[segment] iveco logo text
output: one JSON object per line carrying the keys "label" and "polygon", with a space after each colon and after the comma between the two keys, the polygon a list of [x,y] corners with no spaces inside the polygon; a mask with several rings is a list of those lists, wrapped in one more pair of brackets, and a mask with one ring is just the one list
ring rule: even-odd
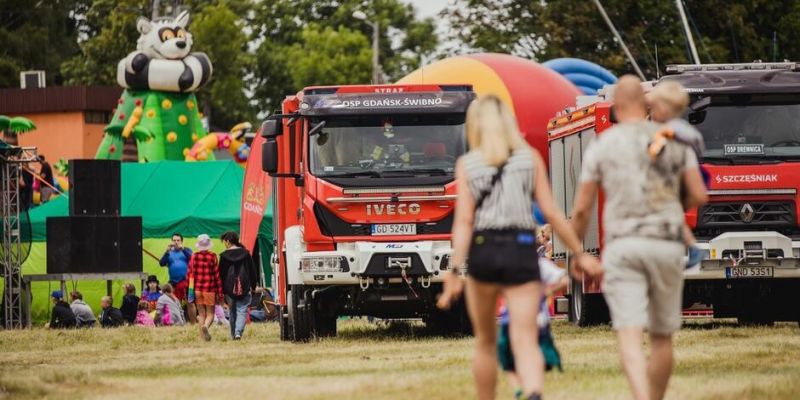
{"label": "iveco logo text", "polygon": [[717,175],[715,179],[717,183],[744,183],[767,182],[778,182],[778,174],[766,175],[760,175],[752,174],[750,175]]}
{"label": "iveco logo text", "polygon": [[418,215],[421,211],[421,206],[415,202],[411,204],[367,204],[366,209],[367,215]]}

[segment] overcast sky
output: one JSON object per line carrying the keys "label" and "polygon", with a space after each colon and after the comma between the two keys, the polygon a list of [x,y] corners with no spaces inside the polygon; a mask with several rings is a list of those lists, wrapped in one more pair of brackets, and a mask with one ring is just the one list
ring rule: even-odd
{"label": "overcast sky", "polygon": [[414,5],[417,10],[418,16],[422,18],[429,17],[433,17],[447,5],[448,0],[405,0],[406,2]]}

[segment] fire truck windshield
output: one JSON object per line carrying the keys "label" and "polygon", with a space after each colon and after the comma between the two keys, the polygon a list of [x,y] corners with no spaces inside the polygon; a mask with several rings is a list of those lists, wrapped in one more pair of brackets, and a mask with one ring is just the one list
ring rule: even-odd
{"label": "fire truck windshield", "polygon": [[703,135],[706,147],[703,157],[705,161],[742,159],[765,160],[796,159],[800,158],[800,124],[798,118],[800,114],[800,98],[796,95],[785,95],[741,95],[715,96],[707,107],[687,113],[687,118]]}
{"label": "fire truck windshield", "polygon": [[[365,177],[435,175],[453,175],[455,166],[455,161],[466,149],[463,114],[416,114],[418,115],[342,116],[326,118],[324,128],[310,138],[310,168],[313,175],[323,177]],[[318,119],[311,123],[320,123]]]}

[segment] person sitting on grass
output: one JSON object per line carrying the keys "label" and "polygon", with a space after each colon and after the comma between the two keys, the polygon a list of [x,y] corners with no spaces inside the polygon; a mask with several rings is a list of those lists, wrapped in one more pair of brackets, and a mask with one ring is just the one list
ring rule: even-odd
{"label": "person sitting on grass", "polygon": [[[565,270],[560,268],[547,258],[541,257],[539,261],[541,279],[544,287],[544,295],[540,304],[541,309],[537,317],[539,343],[540,349],[544,355],[545,367],[547,371],[556,368],[561,372],[562,368],[559,353],[555,347],[550,328],[547,301],[548,297],[567,287],[569,281]],[[514,361],[509,334],[509,322],[508,311],[503,307],[500,318],[500,326],[497,347],[499,364],[506,373],[510,384],[516,388],[515,399],[522,399],[523,393],[520,380],[515,371]]]}
{"label": "person sitting on grass", "polygon": [[83,301],[82,292],[74,291],[70,294],[72,301],[70,307],[76,317],[78,327],[93,327],[96,321],[93,311],[89,305]]}
{"label": "person sitting on grass", "polygon": [[54,306],[52,310],[50,323],[46,326],[52,329],[56,329],[75,328],[77,325],[77,319],[70,306],[70,305],[63,301],[63,296],[62,291],[58,290],[51,293],[51,300]]}
{"label": "person sitting on grass", "polygon": [[155,325],[153,319],[150,314],[149,309],[149,303],[146,301],[140,300],[137,306],[137,311],[134,323],[135,326],[154,327]]}
{"label": "person sitting on grass", "polygon": [[278,315],[277,309],[274,302],[271,291],[267,288],[257,287],[250,308],[250,320],[253,322],[264,322],[274,320]]}
{"label": "person sitting on grass", "polygon": [[99,317],[100,323],[103,328],[107,328],[118,327],[124,325],[125,321],[121,312],[118,308],[113,307],[113,299],[109,296],[104,296],[101,300],[102,311]]}
{"label": "person sitting on grass", "polygon": [[176,325],[181,326],[186,324],[180,300],[174,295],[172,285],[166,282],[161,289],[162,293],[157,302],[155,322],[163,326],[169,326]]}
{"label": "person sitting on grass", "polygon": [[146,289],[142,290],[142,295],[140,300],[146,300],[150,305],[150,312],[155,311],[157,301],[161,295],[160,287],[158,278],[154,275],[149,275],[146,281]]}
{"label": "person sitting on grass", "polygon": [[138,305],[140,298],[135,294],[136,290],[135,286],[131,283],[126,283],[123,287],[126,293],[123,298],[120,310],[125,320],[129,324],[133,324],[136,318]]}

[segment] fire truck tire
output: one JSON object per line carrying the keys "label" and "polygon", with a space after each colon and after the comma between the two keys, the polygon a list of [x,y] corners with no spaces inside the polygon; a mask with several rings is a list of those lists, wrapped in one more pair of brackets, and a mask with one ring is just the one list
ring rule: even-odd
{"label": "fire truck tire", "polygon": [[278,318],[280,331],[280,341],[291,341],[291,334],[290,329],[289,320],[288,316],[285,316],[281,307],[279,310],[279,314]]}
{"label": "fire truck tire", "polygon": [[314,320],[314,332],[316,337],[335,337],[337,334],[337,316],[334,315],[332,316],[319,313],[315,313]]}
{"label": "fire truck tire", "polygon": [[305,289],[303,285],[292,285],[287,296],[288,302],[288,316],[291,334],[291,340],[295,342],[303,342],[308,340],[311,335],[311,327],[308,313],[306,310],[305,293]]}
{"label": "fire truck tire", "polygon": [[460,300],[454,307],[447,311],[443,311],[436,309],[429,314],[425,319],[426,327],[431,331],[435,333],[449,335],[472,335],[472,329],[471,322],[468,315],[464,301]]}
{"label": "fire truck tire", "polygon": [[602,294],[596,293],[587,294],[583,292],[583,289],[580,281],[571,279],[571,295],[569,299],[569,319],[578,326],[583,327],[605,324],[610,323],[610,314]]}
{"label": "fire truck tire", "polygon": [[741,310],[737,316],[738,324],[744,326],[773,326],[775,321],[774,316],[767,310],[759,309],[755,307],[748,307]]}

